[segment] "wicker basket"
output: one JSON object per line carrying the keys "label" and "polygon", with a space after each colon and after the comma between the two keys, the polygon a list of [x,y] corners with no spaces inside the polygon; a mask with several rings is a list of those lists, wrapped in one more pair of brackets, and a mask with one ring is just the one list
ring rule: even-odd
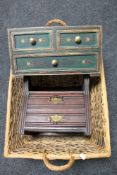
{"label": "wicker basket", "polygon": [[[18,126],[20,118],[20,114],[22,105],[23,87],[23,78],[16,78],[10,75],[9,86],[8,96],[7,115],[6,132],[5,143],[4,156],[12,158],[23,158],[40,159],[44,160],[44,162],[49,169],[57,171],[62,171],[66,169],[70,168],[76,159],[83,159],[98,158],[109,157],[111,154],[110,142],[109,127],[108,105],[107,100],[106,87],[105,83],[104,70],[102,65],[101,72],[101,77],[97,79],[91,79],[90,100],[91,110],[92,133],[91,137],[75,136],[39,136],[35,137],[31,136],[23,136],[19,135],[18,130]],[[62,166],[57,166],[50,163],[49,160],[53,160],[56,159],[62,159],[69,160],[67,164]]]}

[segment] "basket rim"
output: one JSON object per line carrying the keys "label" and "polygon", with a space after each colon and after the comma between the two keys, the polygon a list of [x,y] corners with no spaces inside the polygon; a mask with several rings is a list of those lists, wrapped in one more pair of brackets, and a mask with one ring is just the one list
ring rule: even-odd
{"label": "basket rim", "polygon": [[[101,67],[101,83],[103,95],[103,101],[104,105],[103,109],[104,115],[104,119],[106,123],[105,127],[106,131],[106,134],[104,138],[105,140],[105,145],[104,152],[92,153],[87,153],[86,155],[86,159],[95,158],[111,157],[111,153],[110,136],[109,118],[108,103],[107,94],[105,78],[104,69],[103,61],[102,60]],[[32,153],[27,154],[23,153],[18,153],[10,152],[9,154],[9,141],[8,143],[9,131],[10,127],[9,122],[10,118],[11,100],[11,96],[12,80],[14,77],[11,70],[9,80],[8,96],[7,105],[6,122],[5,138],[4,151],[4,157],[11,158],[24,158],[39,159],[43,160],[43,154],[41,153],[37,155],[36,155]],[[69,155],[65,154],[66,155],[60,155],[48,154],[48,159],[52,160],[59,159],[63,159],[67,160],[69,159]],[[80,154],[73,154],[75,159],[81,159]]]}

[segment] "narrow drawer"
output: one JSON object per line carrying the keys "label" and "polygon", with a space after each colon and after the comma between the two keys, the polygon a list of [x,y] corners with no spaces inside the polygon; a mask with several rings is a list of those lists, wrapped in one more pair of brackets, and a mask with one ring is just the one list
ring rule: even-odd
{"label": "narrow drawer", "polygon": [[53,74],[57,72],[57,73],[62,72],[72,72],[85,73],[98,72],[99,66],[98,67],[99,62],[99,58],[98,58],[97,54],[92,54],[86,55],[82,54],[84,55],[80,55],[58,56],[38,57],[16,57],[15,61],[15,73],[31,74],[36,73],[40,73],[44,74],[53,73]]}
{"label": "narrow drawer", "polygon": [[84,114],[85,112],[85,105],[84,92],[80,91],[72,92],[69,91],[69,94],[64,92],[42,92],[44,91],[36,92],[32,91],[31,93],[29,90],[29,94],[27,108],[27,115],[34,114],[35,114],[38,116],[39,114],[50,113],[52,114],[57,113],[65,113],[70,114],[68,113],[77,114]]}
{"label": "narrow drawer", "polygon": [[81,30],[83,31],[75,30],[60,30],[62,31],[57,31],[57,48],[60,49],[82,49],[82,48],[86,49],[86,48],[88,49],[99,48],[99,33],[95,31],[96,32],[92,31],[85,31]]}
{"label": "narrow drawer", "polygon": [[48,125],[55,126],[73,126],[71,125],[76,126],[82,126],[86,125],[86,119],[84,115],[78,114],[80,115],[76,114],[78,115],[72,114],[67,114],[61,115],[63,114],[59,114],[57,115],[62,117],[61,122],[60,122],[57,124],[55,124],[51,122],[50,121],[51,116],[55,116],[52,114],[46,114],[36,115],[32,114],[34,115],[27,115],[26,118],[26,125],[29,126],[38,125],[40,124],[42,126],[50,126]]}
{"label": "narrow drawer", "polygon": [[71,92],[71,94],[69,91],[69,96],[65,91],[63,92],[59,91],[61,92],[45,92],[41,91],[37,92],[35,91],[31,91],[33,92],[29,92],[28,102],[28,106],[33,107],[37,107],[37,108],[41,105],[79,105],[83,107],[84,107],[84,92],[79,91],[78,93],[77,90],[75,94],[75,92]]}
{"label": "narrow drawer", "polygon": [[52,47],[52,31],[42,31],[44,32],[38,31],[40,32],[32,32],[18,33],[14,33],[13,36],[13,40],[12,44],[13,50],[18,51],[34,50],[43,50],[48,49],[48,50],[52,49],[53,45]]}

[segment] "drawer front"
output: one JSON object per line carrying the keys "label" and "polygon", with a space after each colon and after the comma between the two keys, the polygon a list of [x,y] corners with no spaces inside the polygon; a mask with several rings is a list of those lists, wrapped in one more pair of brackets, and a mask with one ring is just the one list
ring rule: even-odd
{"label": "drawer front", "polygon": [[82,32],[70,30],[70,31],[65,30],[67,31],[62,30],[64,31],[58,31],[57,36],[57,48],[60,49],[80,49],[85,48],[83,49],[89,48],[87,49],[92,48],[90,49],[94,48],[98,48],[99,47],[98,34],[97,32]]}
{"label": "drawer front", "polygon": [[71,71],[70,72],[75,71],[83,73],[89,72],[90,74],[90,71],[94,72],[98,71],[98,58],[97,54],[92,54],[90,55],[80,55],[58,56],[40,57],[17,57],[16,60],[15,65],[16,63],[16,72],[31,73],[35,73],[35,72],[39,73],[60,72],[64,71],[64,72],[68,71],[67,72]]}
{"label": "drawer front", "polygon": [[[29,113],[26,117],[26,125],[29,126],[37,125],[38,127],[38,125],[46,127],[44,126],[85,126],[86,124],[86,119],[84,114],[61,114],[57,113],[59,114],[42,114],[34,115],[36,114],[30,115]],[[61,117],[61,121],[57,123],[55,123],[51,121],[51,117],[58,117],[56,116]]]}
{"label": "drawer front", "polygon": [[50,91],[48,92],[38,91],[33,92],[35,91],[30,92],[29,90],[28,103],[27,102],[26,116],[26,125],[24,125],[28,127],[33,126],[42,126],[40,127],[50,126],[54,127],[55,126],[80,126],[85,126],[86,124],[86,117],[85,100],[83,91],[67,91],[69,92],[61,91],[54,91],[56,92]]}
{"label": "drawer front", "polygon": [[18,51],[33,50],[39,50],[52,49],[52,31],[46,31],[44,32],[37,32],[33,33],[35,32],[29,33],[19,33],[19,34],[17,33],[13,35],[13,50]]}
{"label": "drawer front", "polygon": [[80,91],[73,92],[68,91],[67,94],[64,90],[64,92],[60,91],[56,92],[57,91],[51,91],[53,92],[49,91],[48,92],[42,91],[34,91],[30,92],[29,90],[28,106],[33,107],[35,106],[39,107],[41,105],[79,105],[83,107],[84,107],[84,92]]}

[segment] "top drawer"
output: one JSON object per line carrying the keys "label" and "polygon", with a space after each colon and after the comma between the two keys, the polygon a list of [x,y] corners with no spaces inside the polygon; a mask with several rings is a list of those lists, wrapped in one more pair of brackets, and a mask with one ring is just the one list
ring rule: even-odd
{"label": "top drawer", "polygon": [[58,31],[57,32],[57,48],[60,49],[83,49],[81,48],[88,49],[99,48],[99,33],[95,30],[88,30],[90,31],[86,30],[60,30]]}
{"label": "top drawer", "polygon": [[66,26],[62,27],[60,26],[58,27],[54,26],[52,27],[46,27],[17,29],[13,29],[9,30],[9,39],[12,51],[19,51],[25,53],[23,52],[27,51],[31,53],[35,53],[31,51],[34,51],[39,53],[52,52],[69,51],[71,52],[74,48],[77,53],[80,49],[82,51],[86,51],[88,50],[93,51],[93,49],[97,49],[94,51],[98,51],[101,47],[101,27],[83,27],[71,26],[73,27]]}
{"label": "top drawer", "polygon": [[52,31],[44,30],[45,31],[38,30],[40,31],[21,32],[14,32],[12,35],[12,49],[15,51],[23,51],[40,50],[51,50],[52,48]]}

